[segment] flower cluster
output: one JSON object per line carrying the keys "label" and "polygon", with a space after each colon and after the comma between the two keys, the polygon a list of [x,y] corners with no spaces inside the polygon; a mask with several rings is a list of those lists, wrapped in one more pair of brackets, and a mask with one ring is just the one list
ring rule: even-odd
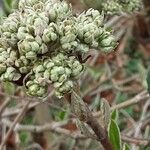
{"label": "flower cluster", "polygon": [[42,97],[47,94],[48,85],[53,85],[55,92],[58,97],[62,97],[66,93],[70,92],[73,87],[74,82],[79,76],[83,70],[83,65],[81,59],[81,57],[85,54],[92,48],[105,52],[109,52],[115,48],[116,44],[115,40],[111,32],[105,28],[103,21],[104,17],[105,16],[98,11],[93,9],[90,9],[77,16],[74,16],[72,11],[71,6],[64,1],[48,0],[20,0],[18,6],[18,10],[16,10],[6,18],[5,18],[0,26],[0,80],[4,81],[8,81],[16,83],[23,83],[27,93],[32,96]]}
{"label": "flower cluster", "polygon": [[140,9],[142,5],[142,4],[141,0],[95,0],[93,4],[93,0],[82,0],[84,4],[88,7],[90,7],[100,10],[100,11],[104,11],[105,14],[109,15],[118,14],[122,12],[126,12],[129,13]]}

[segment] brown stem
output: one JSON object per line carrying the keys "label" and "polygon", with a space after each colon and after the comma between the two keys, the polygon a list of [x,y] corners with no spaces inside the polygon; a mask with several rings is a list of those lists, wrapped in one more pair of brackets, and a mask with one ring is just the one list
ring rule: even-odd
{"label": "brown stem", "polygon": [[105,149],[106,150],[114,150],[112,145],[109,140],[106,128],[104,127],[103,126],[103,125],[99,123],[95,117],[94,117],[87,104],[85,104],[80,95],[79,86],[77,85],[72,94],[71,101],[72,106],[76,108],[74,108],[75,112],[73,113],[75,113],[79,120],[83,121],[89,125],[94,132],[97,137],[97,140],[102,144]]}
{"label": "brown stem", "polygon": [[[105,149],[106,150],[113,150],[113,147],[108,138],[107,131],[103,131],[105,130],[100,126],[95,118],[92,119],[91,117],[87,122],[87,123],[93,130],[98,138],[98,139],[101,143]],[[103,134],[106,136],[102,137],[99,135],[101,135]]]}
{"label": "brown stem", "polygon": [[31,101],[27,101],[26,103],[19,114],[17,116],[14,121],[11,125],[7,133],[6,134],[6,135],[0,146],[0,150],[3,150],[3,146],[4,147],[7,140],[11,134],[17,123],[21,121],[22,120],[27,109],[30,102]]}
{"label": "brown stem", "polygon": [[92,128],[98,138],[98,139],[101,143],[105,149],[106,150],[113,150],[113,147],[109,140],[107,132],[98,122],[91,113],[90,113],[88,117],[88,119],[86,123]]}

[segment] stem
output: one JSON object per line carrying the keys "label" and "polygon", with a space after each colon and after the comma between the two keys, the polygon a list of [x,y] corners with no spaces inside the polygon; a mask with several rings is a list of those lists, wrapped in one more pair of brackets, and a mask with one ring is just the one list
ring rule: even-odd
{"label": "stem", "polygon": [[23,108],[22,109],[22,110],[17,116],[14,121],[11,125],[5,137],[0,146],[0,150],[3,150],[3,146],[4,148],[6,141],[7,143],[7,140],[11,134],[17,123],[21,121],[22,120],[27,109],[30,102],[31,101],[27,101]]}
{"label": "stem", "polygon": [[74,110],[77,110],[74,112],[78,119],[82,121],[83,121],[89,125],[94,132],[97,137],[97,139],[102,145],[105,149],[106,150],[114,150],[112,145],[109,140],[106,128],[101,125],[93,115],[89,108],[87,104],[85,104],[81,97],[79,93],[80,93],[78,85],[77,85],[72,94],[71,99],[71,103]]}
{"label": "stem", "polygon": [[88,119],[86,123],[92,128],[98,138],[98,139],[101,143],[105,149],[106,150],[113,150],[113,147],[109,140],[107,132],[98,122],[91,113],[90,113],[88,117]]}

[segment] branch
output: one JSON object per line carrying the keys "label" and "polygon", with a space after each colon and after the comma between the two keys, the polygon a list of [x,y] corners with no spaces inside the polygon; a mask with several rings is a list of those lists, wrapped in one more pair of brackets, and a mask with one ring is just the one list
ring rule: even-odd
{"label": "branch", "polygon": [[0,108],[0,118],[1,116],[1,115],[4,110],[8,104],[11,100],[10,96],[9,98],[8,96],[7,98],[2,104]]}
{"label": "branch", "polygon": [[[125,108],[132,105],[136,104],[140,102],[148,99],[149,97],[150,99],[150,97],[147,91],[144,91],[140,93],[134,97],[119,104],[117,104],[111,107],[111,111],[115,110],[116,109],[120,109]],[[99,111],[97,112],[95,112],[94,115],[95,117],[99,117],[101,114],[101,112]]]}
{"label": "branch", "polygon": [[147,91],[144,91],[142,92],[134,97],[134,98],[128,100],[119,104],[112,106],[111,109],[112,111],[116,109],[121,109],[127,107],[131,105],[133,105],[137,103],[142,101],[143,100],[147,100],[149,97],[150,99],[150,97]]}
{"label": "branch", "polygon": [[22,109],[22,110],[17,116],[14,121],[11,125],[5,137],[0,146],[0,150],[3,150],[3,148],[7,140],[11,134],[13,130],[17,123],[21,121],[23,118],[25,112],[30,102],[31,101],[27,101],[23,108]]}
{"label": "branch", "polygon": [[[68,123],[62,122],[53,122],[48,124],[42,125],[27,125],[17,124],[13,130],[18,132],[23,131],[40,133],[45,131],[49,131],[54,132],[60,134],[62,134],[68,137],[68,136],[75,139],[87,139],[89,138],[85,136],[76,131],[74,132],[68,130],[62,127]],[[133,143],[138,145],[149,146],[150,144],[150,140],[148,139],[142,139],[130,137],[125,135],[126,134],[121,134],[121,137],[124,142],[126,142]],[[10,127],[12,123],[12,122],[6,119],[4,119],[2,120],[3,124],[4,124],[8,127]]]}
{"label": "branch", "polygon": [[121,135],[121,139],[126,142],[130,143],[134,143],[136,145],[149,146],[150,146],[150,139],[143,139],[142,137],[142,139],[130,137],[125,135]]}
{"label": "branch", "polygon": [[[31,104],[28,106],[28,109],[31,109],[38,105],[42,104],[40,103],[45,103],[48,99],[52,97],[54,93],[53,89],[48,96],[43,99],[37,98],[36,100],[35,97],[32,101],[31,97],[27,97],[27,99],[23,98],[26,100],[31,102],[35,102]],[[4,113],[0,116],[5,117],[6,117],[18,114],[22,109],[23,108],[19,108],[17,109],[16,107],[15,109],[11,109],[4,111]],[[15,97],[17,96],[13,97],[16,98],[14,97],[19,98],[19,96]],[[21,97],[20,99],[22,99]]]}

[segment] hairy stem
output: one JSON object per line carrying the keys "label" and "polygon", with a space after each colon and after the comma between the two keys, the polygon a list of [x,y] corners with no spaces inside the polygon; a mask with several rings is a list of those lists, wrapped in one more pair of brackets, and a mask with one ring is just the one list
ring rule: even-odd
{"label": "hairy stem", "polygon": [[74,90],[71,97],[71,104],[74,110],[74,112],[78,119],[88,124],[94,132],[97,137],[97,140],[102,144],[105,149],[106,150],[113,150],[113,147],[109,140],[107,131],[105,127],[99,123],[93,115],[89,108],[87,104],[85,104],[80,95],[80,90],[79,92],[78,84],[75,90],[74,88]]}

